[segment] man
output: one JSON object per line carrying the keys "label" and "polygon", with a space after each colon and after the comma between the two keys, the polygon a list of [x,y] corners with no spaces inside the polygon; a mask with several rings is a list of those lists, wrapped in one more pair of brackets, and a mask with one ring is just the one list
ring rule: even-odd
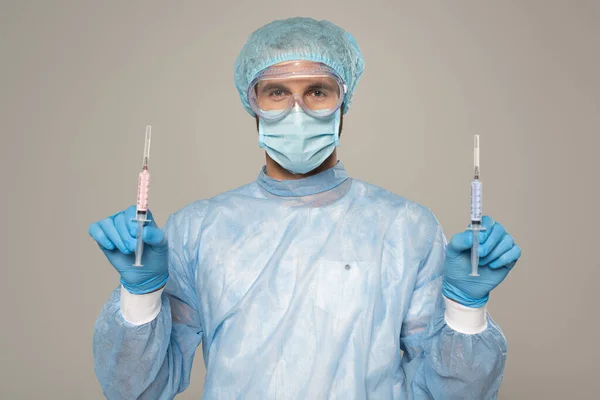
{"label": "man", "polygon": [[207,371],[204,399],[488,399],[497,397],[505,363],[506,343],[502,333],[484,310],[490,291],[500,284],[520,256],[520,250],[501,225],[484,216],[480,248],[480,277],[469,276],[472,234],[468,231],[455,235],[448,246],[435,216],[426,208],[367,183],[349,178],[336,153],[343,116],[347,111],[365,63],[352,36],[331,23],[302,17],[269,23],[250,36],[235,64],[235,82],[245,109],[257,119],[260,146],[266,150],[266,164],[255,182],[207,200],[198,201],[170,216],[162,232],[153,222],[144,228],[144,268],[134,267],[135,231],[135,206],[90,226],[90,233],[121,276],[121,287],[115,290],[97,320],[94,338],[95,371],[108,399],[168,399],[188,387],[195,349],[201,342]]}

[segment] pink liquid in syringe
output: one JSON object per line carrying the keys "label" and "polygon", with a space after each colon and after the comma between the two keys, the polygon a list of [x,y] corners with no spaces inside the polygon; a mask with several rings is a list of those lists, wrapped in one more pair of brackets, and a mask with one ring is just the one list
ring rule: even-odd
{"label": "pink liquid in syringe", "polygon": [[139,175],[138,180],[137,207],[137,213],[146,213],[148,209],[148,196],[150,179],[150,175],[148,169],[150,152],[151,132],[151,125],[146,127],[145,143],[143,161],[142,170]]}

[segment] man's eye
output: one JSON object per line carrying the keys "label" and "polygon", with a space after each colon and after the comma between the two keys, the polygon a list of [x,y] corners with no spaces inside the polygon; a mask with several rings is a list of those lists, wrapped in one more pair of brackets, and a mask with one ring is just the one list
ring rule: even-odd
{"label": "man's eye", "polygon": [[320,90],[313,90],[311,94],[314,97],[325,97],[326,95],[326,93],[324,91]]}
{"label": "man's eye", "polygon": [[284,95],[284,94],[283,90],[279,89],[274,89],[276,90],[271,91],[270,96],[275,97],[279,97]]}

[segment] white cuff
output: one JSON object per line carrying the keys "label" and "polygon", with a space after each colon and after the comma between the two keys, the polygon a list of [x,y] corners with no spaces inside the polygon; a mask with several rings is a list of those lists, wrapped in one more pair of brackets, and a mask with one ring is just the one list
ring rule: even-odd
{"label": "white cuff", "polygon": [[464,306],[447,298],[444,295],[445,309],[445,319],[446,323],[451,329],[464,334],[477,334],[482,332],[487,329],[487,318],[486,307],[476,308],[472,308]]}
{"label": "white cuff", "polygon": [[131,294],[121,285],[120,304],[121,312],[125,321],[135,325],[141,325],[154,320],[161,310],[161,296],[164,288],[151,293],[139,295]]}

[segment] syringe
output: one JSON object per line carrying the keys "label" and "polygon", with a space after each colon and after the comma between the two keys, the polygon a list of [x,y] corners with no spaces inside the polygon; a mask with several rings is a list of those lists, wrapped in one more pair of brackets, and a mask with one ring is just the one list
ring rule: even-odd
{"label": "syringe", "polygon": [[471,184],[471,221],[470,228],[473,234],[473,240],[471,252],[471,271],[470,276],[478,276],[479,256],[478,250],[479,246],[479,232],[485,230],[481,223],[482,219],[482,184],[479,179],[480,175],[479,148],[479,135],[474,135],[474,178]]}
{"label": "syringe", "polygon": [[137,195],[136,218],[132,219],[138,223],[137,232],[137,240],[135,254],[135,263],[132,265],[138,267],[144,266],[141,263],[143,252],[143,242],[142,238],[143,228],[146,222],[150,222],[147,218],[148,202],[148,195],[150,179],[150,176],[148,168],[149,164],[151,137],[151,126],[146,126],[145,141],[142,169],[139,175],[138,180],[138,190]]}

